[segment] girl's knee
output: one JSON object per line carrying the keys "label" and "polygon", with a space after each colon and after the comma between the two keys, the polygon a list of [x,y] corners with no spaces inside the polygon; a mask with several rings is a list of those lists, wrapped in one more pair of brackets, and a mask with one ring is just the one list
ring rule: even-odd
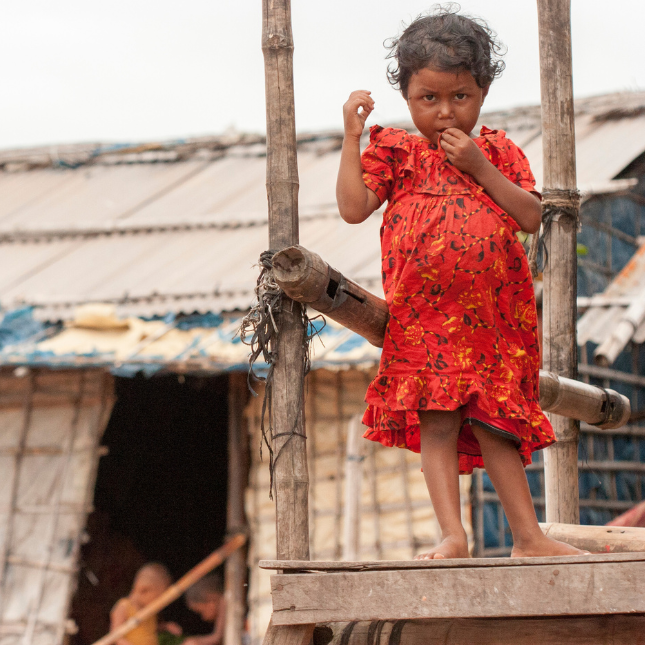
{"label": "girl's knee", "polygon": [[420,427],[420,431],[423,439],[430,440],[437,440],[456,439],[459,433],[461,422],[461,416],[459,411],[443,411],[429,410],[427,411],[419,411]]}

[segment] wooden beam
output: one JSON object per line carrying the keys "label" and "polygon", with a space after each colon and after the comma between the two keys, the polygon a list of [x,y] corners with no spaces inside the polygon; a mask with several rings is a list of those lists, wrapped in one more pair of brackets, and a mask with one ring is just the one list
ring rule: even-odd
{"label": "wooden beam", "polygon": [[[576,190],[575,143],[572,78],[570,0],[538,0],[538,13],[540,56],[544,185],[543,213],[550,211],[550,225],[544,227],[546,248],[544,278],[543,325],[543,368],[559,376],[575,379],[577,375],[576,317],[577,277],[576,237],[579,205],[572,192]],[[550,416],[558,442],[545,451],[546,521],[573,524],[579,523],[577,455],[579,424],[571,418]]]}
{"label": "wooden beam", "polygon": [[[244,505],[246,488],[248,481],[247,439],[244,420],[244,409],[248,396],[248,390],[245,373],[239,372],[230,372],[228,379],[228,465],[227,500],[227,535],[231,536],[238,533],[248,534]],[[240,548],[231,554],[225,564],[225,589],[226,611],[224,639],[224,645],[239,645],[242,641],[246,611],[246,581],[247,577],[246,548]]]}
{"label": "wooden beam", "polygon": [[[304,418],[304,398],[305,328],[302,317],[300,304],[285,297],[276,321],[279,332],[277,342],[277,359],[273,372],[271,415],[274,435],[272,441],[275,458],[274,484],[276,510],[277,558],[309,559],[308,498],[308,480]],[[269,248],[278,250],[298,243],[298,179],[293,81],[293,47],[290,0],[262,0],[263,16],[262,47],[264,55],[267,121],[267,187],[269,218]]]}
{"label": "wooden beam", "polygon": [[645,553],[643,558],[628,562],[610,561],[541,564],[528,566],[436,567],[421,569],[351,572],[329,572],[322,574],[297,573],[271,576],[274,625],[290,625],[363,620],[403,620],[433,618],[476,618],[541,617],[645,613],[645,595],[642,590],[642,580],[645,575]]}
{"label": "wooden beam", "polygon": [[330,645],[362,645],[375,642],[374,635],[378,633],[381,637],[375,643],[388,643],[392,645],[463,645],[468,642],[483,645],[558,645],[565,643],[572,645],[631,645],[644,642],[645,626],[645,616],[612,615],[608,616],[555,618],[477,619],[444,619],[390,622],[331,623],[333,637]]}
{"label": "wooden beam", "polygon": [[[290,298],[307,304],[364,337],[377,346],[382,346],[389,313],[386,301],[347,279],[316,254],[301,246],[292,246],[275,255],[273,260],[275,280]],[[615,391],[601,388],[572,379],[565,378],[546,371],[540,371],[540,403],[545,411],[597,425],[602,428],[615,428],[623,426],[628,421],[631,411],[629,400]]]}

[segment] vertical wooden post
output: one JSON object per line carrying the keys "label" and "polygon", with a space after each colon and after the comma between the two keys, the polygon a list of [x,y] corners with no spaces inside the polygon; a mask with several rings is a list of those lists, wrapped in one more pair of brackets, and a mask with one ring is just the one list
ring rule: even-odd
{"label": "vertical wooden post", "polygon": [[361,415],[354,415],[349,422],[347,430],[345,470],[345,492],[343,538],[343,561],[356,561],[360,559],[360,535],[362,475],[365,443],[362,438],[363,431],[361,423]]}
{"label": "vertical wooden post", "polygon": [[[578,201],[572,191],[576,191],[576,176],[571,44],[570,0],[537,0],[539,28],[544,176],[544,194],[543,209],[550,209],[555,213],[546,237],[547,256],[545,260],[543,327],[543,355],[544,369],[569,378],[577,377],[576,313],[577,271],[576,244]],[[545,451],[546,522],[579,523],[577,454],[578,446],[579,422],[556,415],[550,415],[558,442]]]}
{"label": "vertical wooden post", "polygon": [[[302,319],[301,304],[284,297],[282,310],[278,316],[277,360],[273,371],[272,402],[273,448],[275,457],[274,474],[274,492],[276,500],[276,525],[277,559],[309,560],[308,479],[304,414],[304,340],[306,331]],[[269,213],[269,247],[273,250],[280,250],[298,243],[298,181],[293,80],[293,45],[291,22],[290,0],[262,0],[263,16],[262,47],[264,53],[267,120],[267,189]],[[281,642],[306,645],[313,633],[314,624],[294,628],[276,627],[271,624],[265,637],[265,644]]]}
{"label": "vertical wooden post", "polygon": [[[232,371],[229,375],[228,396],[228,480],[227,489],[227,534],[229,538],[238,533],[247,533],[247,527],[244,502],[248,476],[247,443],[244,420],[244,407],[248,394],[245,373]],[[243,632],[246,606],[246,589],[245,585],[247,576],[246,553],[247,549],[243,547],[237,550],[228,557],[225,564],[225,583],[226,617],[224,637],[224,645],[241,645]]]}
{"label": "vertical wooden post", "polygon": [[[274,370],[272,410],[274,434],[273,447],[276,458],[274,475],[276,502],[277,559],[309,560],[308,503],[308,478],[304,429],[304,391],[303,387],[304,341],[305,330],[302,322],[301,305],[285,297],[277,322],[279,333],[277,344],[278,359]],[[297,167],[293,81],[293,46],[289,0],[263,0],[263,49],[265,65],[267,120],[267,190],[269,210],[269,247],[275,251],[298,243],[298,171]]]}

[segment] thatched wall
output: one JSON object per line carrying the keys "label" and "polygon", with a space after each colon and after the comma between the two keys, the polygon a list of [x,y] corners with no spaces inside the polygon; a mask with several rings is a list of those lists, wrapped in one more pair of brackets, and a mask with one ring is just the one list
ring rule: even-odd
{"label": "thatched wall", "polygon": [[112,377],[103,370],[0,370],[0,645],[59,645],[70,626],[67,619],[70,600],[75,588],[78,554],[88,511],[92,503],[94,483],[99,456],[98,447],[112,404]]}

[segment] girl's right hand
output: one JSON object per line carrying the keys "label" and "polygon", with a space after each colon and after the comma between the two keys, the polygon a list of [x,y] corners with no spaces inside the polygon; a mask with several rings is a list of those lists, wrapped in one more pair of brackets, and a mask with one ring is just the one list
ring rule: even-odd
{"label": "girl's right hand", "polygon": [[371,92],[366,90],[359,90],[351,93],[349,98],[343,107],[344,128],[346,137],[354,137],[358,139],[361,137],[367,118],[373,110],[375,105],[374,101],[371,97]]}

